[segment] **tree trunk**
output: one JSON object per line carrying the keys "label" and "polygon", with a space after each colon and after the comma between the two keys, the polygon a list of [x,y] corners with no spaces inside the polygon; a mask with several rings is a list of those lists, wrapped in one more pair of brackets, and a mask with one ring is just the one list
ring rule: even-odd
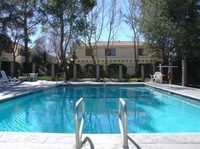
{"label": "tree trunk", "polygon": [[1,62],[2,58],[2,49],[0,49],[0,72],[1,70],[1,66],[2,60]]}
{"label": "tree trunk", "polygon": [[29,57],[28,44],[28,40],[29,40],[28,36],[28,32],[27,19],[27,0],[25,0],[24,3],[25,3],[24,12],[24,47],[25,49],[24,50],[25,54],[24,52],[25,56],[25,63],[28,63],[29,61]]}

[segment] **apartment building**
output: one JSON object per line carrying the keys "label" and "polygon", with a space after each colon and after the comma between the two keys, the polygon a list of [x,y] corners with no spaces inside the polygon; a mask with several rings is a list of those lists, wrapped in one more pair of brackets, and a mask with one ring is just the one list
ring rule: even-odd
{"label": "apartment building", "polygon": [[[126,66],[128,75],[135,75],[135,62],[134,45],[133,41],[115,41],[111,42],[109,47],[110,48],[106,49],[107,45],[107,42],[105,41],[99,41],[97,44],[97,50],[94,50],[94,57],[95,59],[97,64],[102,65],[105,67],[106,65],[106,59],[105,54],[107,54],[107,66],[111,65],[112,64],[122,64]],[[93,60],[91,56],[89,51],[83,43],[82,45],[77,48],[76,50],[76,54],[77,60],[76,58],[75,63],[80,65],[82,68],[84,70],[88,64],[93,64]],[[151,63],[151,57],[145,54],[144,50],[145,50],[142,42],[139,43],[139,48],[137,48],[138,63],[139,69],[141,65],[150,65]]]}
{"label": "apartment building", "polygon": [[[25,62],[25,56],[23,55],[24,51],[23,53],[24,47],[22,45],[18,45],[16,50],[15,53],[16,57],[15,61],[21,64]],[[2,51],[1,60],[2,61],[12,62],[13,60],[13,54],[11,53],[7,53],[9,52]],[[36,50],[29,48],[29,52],[30,56],[29,58],[29,62],[32,62],[33,61],[33,57],[38,55],[41,54],[36,51]],[[50,55],[48,56],[52,63],[57,63],[57,58],[56,60],[55,56],[52,56]]]}
{"label": "apartment building", "polygon": [[[2,52],[0,56],[0,71],[1,69],[6,70],[9,75],[13,75],[15,73],[16,75],[16,71],[18,74],[18,70],[16,70],[20,68],[16,67],[15,68],[14,70],[13,61],[13,54],[10,52],[2,51]],[[16,50],[15,53],[16,56],[15,61],[16,62],[20,64],[22,67],[22,65],[25,61],[25,56],[23,55],[24,51],[24,49],[23,45],[18,45]],[[34,57],[36,57],[40,55],[42,53],[40,53],[36,50],[29,48],[29,54],[30,54],[29,58],[29,62],[32,63],[32,71],[35,70],[36,67],[34,67],[40,64],[34,63]],[[55,64],[57,63],[57,60],[55,56],[48,55],[48,61],[49,59],[50,63]],[[43,72],[40,68],[39,71],[40,75]],[[20,70],[22,71],[21,68]],[[30,69],[29,71],[31,71]]]}

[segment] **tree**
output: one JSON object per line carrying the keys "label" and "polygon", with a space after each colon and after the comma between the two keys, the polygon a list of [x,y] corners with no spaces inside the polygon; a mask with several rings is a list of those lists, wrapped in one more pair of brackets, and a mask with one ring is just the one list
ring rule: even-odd
{"label": "tree", "polygon": [[107,5],[109,6],[106,13],[109,15],[105,17],[109,18],[107,20],[106,26],[108,34],[107,39],[107,43],[105,51],[105,67],[107,68],[108,63],[107,60],[108,53],[110,52],[110,48],[109,48],[111,43],[115,38],[119,28],[121,21],[121,11],[119,7],[118,2],[117,0],[112,0],[110,1],[112,2]]}
{"label": "tree", "polygon": [[[18,38],[23,39],[25,53],[24,54],[26,64],[29,60],[29,56],[28,45],[30,43],[30,39],[29,37],[34,34],[35,34],[36,26],[39,24],[43,17],[44,16],[39,13],[41,3],[40,2],[39,0],[22,0],[24,1],[18,0],[11,0],[7,2],[4,1],[4,2],[7,7],[5,8],[8,13],[9,11],[9,21],[7,18],[7,21],[4,26],[10,35],[12,37],[14,33],[14,38]],[[15,42],[20,39],[13,39],[14,41]],[[10,28],[10,30],[7,29]]]}
{"label": "tree", "polygon": [[124,15],[124,22],[129,25],[130,29],[131,29],[133,34],[132,35],[130,38],[131,38],[134,44],[134,50],[133,48],[134,52],[135,66],[135,72],[137,76],[138,72],[138,53],[137,51],[139,50],[140,42],[140,36],[139,25],[139,21],[140,15],[141,17],[140,10],[141,0],[128,0],[128,3],[126,5],[126,11]]}
{"label": "tree", "polygon": [[[30,41],[29,36],[33,34],[34,34],[36,25],[39,23],[42,17],[37,14],[40,14],[36,11],[38,10],[40,5],[39,1],[35,0],[22,0],[24,1],[18,0],[11,0],[9,1],[3,1],[0,5],[1,8],[3,8],[3,11],[1,11],[3,17],[1,19],[0,17],[1,26],[1,30],[5,32],[6,32],[6,34],[10,36],[13,42],[11,48],[11,49],[13,56],[13,63],[15,63],[15,59],[18,55],[23,53],[21,53],[17,52],[19,48],[19,43],[23,43],[24,40],[24,51],[23,55],[25,56],[25,61],[27,62],[29,61],[29,57],[28,44]],[[11,71],[14,72],[14,70]],[[11,75],[13,75],[12,72]]]}
{"label": "tree", "polygon": [[24,37],[23,35],[24,40],[25,56],[25,62],[27,63],[29,60],[28,44],[30,41],[29,35],[35,34],[36,25],[38,25],[43,18],[43,15],[40,15],[43,13],[38,13],[38,12],[40,9],[40,1],[34,0],[24,0],[22,1],[20,0],[19,5],[19,10],[23,10],[18,12],[21,14],[20,18],[23,23]]}
{"label": "tree", "polygon": [[[81,2],[82,1],[72,0],[50,0],[43,4],[43,5],[45,16],[46,14],[45,30],[49,32],[51,37],[53,38],[53,41],[54,49],[66,74],[66,77],[68,77],[67,72],[68,72],[67,65],[68,67],[67,60],[67,54],[69,50],[74,44],[74,43],[78,38],[79,34],[77,34],[80,26],[79,25],[82,20],[86,11],[87,13],[91,8],[92,4],[96,1],[91,1],[85,0]],[[67,80],[70,78],[66,78]]]}
{"label": "tree", "polygon": [[153,1],[143,0],[141,7],[142,16],[140,20],[140,24],[141,30],[144,34],[145,38],[148,42],[150,44],[150,48],[155,52],[157,56],[161,58],[163,62],[168,61],[168,58],[170,58],[170,53],[176,53],[180,58],[184,58],[190,57],[196,55],[193,53],[198,53],[200,31],[199,24],[199,1],[197,0],[171,1],[173,0],[155,0]]}
{"label": "tree", "polygon": [[10,10],[11,7],[10,6],[7,2],[3,1],[0,3],[0,33],[4,33],[5,35],[6,31],[6,28],[8,20],[10,19],[9,14],[10,14],[8,10]]}
{"label": "tree", "polygon": [[1,69],[1,63],[2,51],[8,51],[8,53],[11,46],[12,46],[12,42],[10,38],[11,37],[9,37],[6,35],[1,33],[0,36],[0,71]]}
{"label": "tree", "polygon": [[0,52],[5,51],[9,52],[10,48],[12,44],[12,42],[9,36],[1,33],[0,36]]}
{"label": "tree", "polygon": [[167,11],[168,17],[172,23],[173,22],[176,26],[176,31],[173,40],[174,38],[174,48],[176,51],[179,58],[187,59],[187,58],[191,59],[195,57],[200,56],[200,50],[199,52],[200,44],[200,25],[199,27],[200,19],[200,1],[198,0],[190,0],[176,1],[168,0],[167,3]]}
{"label": "tree", "polygon": [[[98,58],[97,45],[98,42],[102,34],[102,32],[105,26],[104,20],[105,16],[105,0],[99,0],[98,2],[97,0],[97,5],[88,13],[85,15],[85,19],[83,20],[82,24],[79,25],[84,26],[80,28],[84,29],[81,32],[81,39],[85,45],[86,49],[89,50],[89,54],[91,57],[93,61],[93,64],[99,64]],[[96,54],[96,58],[95,56]]]}
{"label": "tree", "polygon": [[144,34],[145,39],[146,39],[149,44],[149,49],[151,49],[151,52],[155,52],[157,57],[159,57],[164,63],[166,60],[166,56],[169,52],[172,47],[171,43],[172,44],[173,42],[171,41],[172,37],[173,29],[174,31],[174,26],[166,16],[166,13],[164,9],[166,7],[166,3],[165,0],[161,0],[149,1],[146,0],[142,2],[141,8],[142,16],[140,20],[140,24],[141,30]]}

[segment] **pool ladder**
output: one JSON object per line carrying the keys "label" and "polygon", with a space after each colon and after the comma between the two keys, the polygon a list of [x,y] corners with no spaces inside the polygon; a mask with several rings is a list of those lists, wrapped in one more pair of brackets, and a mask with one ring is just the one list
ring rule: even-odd
{"label": "pool ladder", "polygon": [[[128,146],[128,142],[127,127],[127,113],[126,102],[121,98],[119,99],[118,110],[118,118],[120,129],[120,130],[122,137],[122,141],[123,147],[124,149],[128,149],[129,148]],[[122,112],[123,114],[123,122],[122,119]]]}
{"label": "pool ladder", "polygon": [[[76,102],[75,109],[75,114],[74,119],[75,117],[75,123],[76,141],[76,149],[81,149],[82,146],[88,141],[90,145],[91,148],[94,149],[94,146],[92,142],[89,137],[85,137],[85,138],[86,139],[82,140],[82,134],[85,118],[85,104],[82,97]],[[128,144],[127,126],[127,113],[126,102],[121,98],[119,99],[118,110],[118,118],[119,122],[120,130],[122,137],[123,148],[125,149],[129,149]],[[82,107],[82,116],[80,126],[79,128],[79,123],[78,119],[79,115],[79,110],[80,104]],[[123,120],[122,117],[122,112],[123,114]]]}
{"label": "pool ladder", "polygon": [[[81,98],[76,102],[75,109],[75,124],[76,140],[76,148],[79,149],[81,148],[83,144],[82,141],[83,143],[82,138],[82,132],[84,124],[85,118],[85,105],[83,101],[83,98]],[[81,121],[80,128],[79,127],[78,115],[79,107],[81,104],[82,106],[82,117]]]}
{"label": "pool ladder", "polygon": [[[75,109],[75,114],[74,116],[75,120],[75,124],[76,140],[76,149],[81,149],[81,148],[83,145],[84,144],[88,141],[90,145],[90,148],[93,149],[94,149],[94,146],[90,138],[89,137],[85,137],[83,141],[82,138],[82,134],[85,118],[85,104],[83,100],[83,98],[81,98],[76,102]],[[81,104],[82,110],[82,116],[80,126],[79,128],[79,122],[78,120],[79,116],[78,112],[79,114],[79,108]]]}

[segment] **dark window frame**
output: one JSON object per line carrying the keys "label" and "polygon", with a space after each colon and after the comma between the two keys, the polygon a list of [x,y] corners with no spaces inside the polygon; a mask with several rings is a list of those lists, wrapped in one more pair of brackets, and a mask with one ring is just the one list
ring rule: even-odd
{"label": "dark window frame", "polygon": [[105,55],[110,56],[116,56],[116,48],[108,48],[110,49],[105,49]]}

